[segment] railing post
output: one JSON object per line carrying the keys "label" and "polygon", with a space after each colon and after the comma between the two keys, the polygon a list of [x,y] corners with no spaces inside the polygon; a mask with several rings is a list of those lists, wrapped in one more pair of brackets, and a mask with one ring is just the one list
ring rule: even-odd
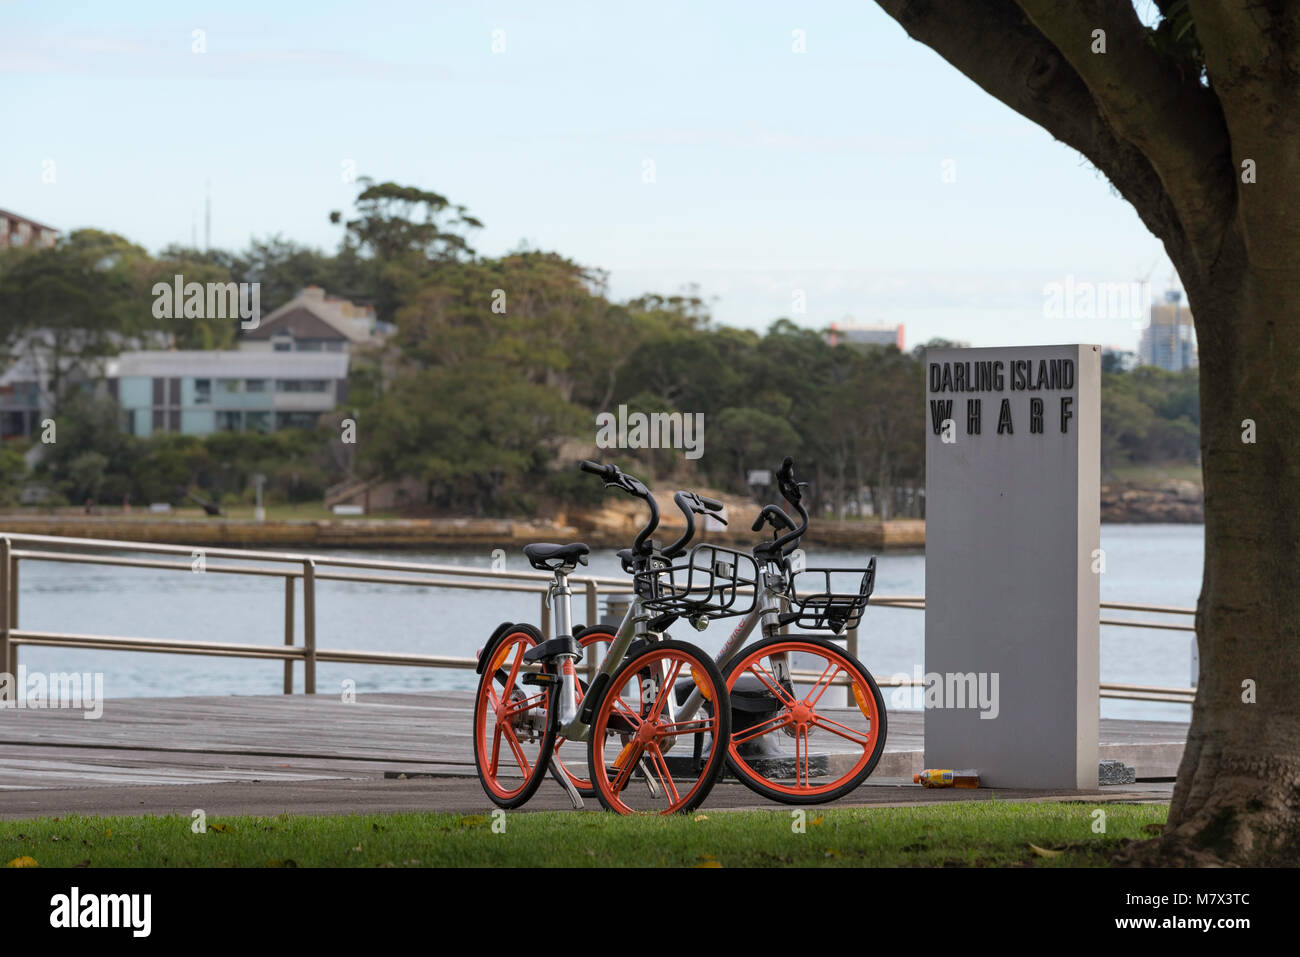
{"label": "railing post", "polygon": [[305,651],[304,668],[304,694],[314,694],[316,690],[316,645],[315,622],[315,562],[308,558],[304,563],[303,591],[304,595],[304,647]]}
{"label": "railing post", "polygon": [[17,670],[9,667],[11,647],[10,636],[10,614],[11,596],[9,583],[11,560],[11,541],[4,537],[0,541],[0,670],[15,675]]}
{"label": "railing post", "polygon": [[551,614],[549,600],[549,588],[541,593],[540,600],[541,611],[540,618],[540,630],[544,639],[549,639],[551,636]]}
{"label": "railing post", "polygon": [[[287,647],[294,645],[294,577],[286,574],[285,578],[284,631],[284,642]],[[284,694],[293,694],[293,659],[286,659],[284,663]]]}
{"label": "railing post", "polygon": [[[598,585],[593,579],[586,583],[586,608],[587,628],[591,628],[598,624]],[[596,653],[586,655],[586,667],[589,686],[595,678],[598,664]]]}

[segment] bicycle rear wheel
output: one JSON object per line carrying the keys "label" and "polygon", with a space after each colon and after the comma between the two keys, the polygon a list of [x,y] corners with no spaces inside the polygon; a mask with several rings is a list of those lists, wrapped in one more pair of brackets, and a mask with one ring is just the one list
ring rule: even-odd
{"label": "bicycle rear wheel", "polygon": [[[596,704],[588,744],[588,768],[599,799],[606,809],[624,813],[673,813],[691,811],[704,801],[724,766],[732,715],[722,676],[713,660],[699,648],[684,642],[667,640],[648,644],[632,652],[617,672]],[[696,688],[701,692],[705,705],[688,718],[676,717],[676,710]]]}
{"label": "bicycle rear wheel", "polygon": [[496,645],[480,679],[474,707],[474,758],[480,781],[489,798],[500,807],[509,809],[523,806],[535,793],[550,762],[555,736],[550,724],[550,693],[547,685],[524,685],[523,678],[530,672],[524,668],[523,655],[538,643],[538,636],[530,626],[516,626]]}
{"label": "bicycle rear wheel", "polygon": [[[883,753],[888,728],[884,702],[875,680],[860,662],[829,640],[811,636],[778,636],[757,642],[734,657],[724,668],[726,687],[733,701],[749,695],[751,712],[735,720],[728,748],[728,768],[750,789],[767,798],[787,804],[812,804],[834,801],[854,790],[871,774]],[[765,711],[754,708],[754,698],[763,697],[772,705]],[[823,749],[812,754],[814,735]],[[794,666],[800,673],[792,674],[791,658],[795,654]],[[849,691],[845,702],[840,687]]]}

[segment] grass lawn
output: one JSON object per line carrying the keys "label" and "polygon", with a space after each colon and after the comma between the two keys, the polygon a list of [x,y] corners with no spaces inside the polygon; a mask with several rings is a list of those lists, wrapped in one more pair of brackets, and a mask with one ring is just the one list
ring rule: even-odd
{"label": "grass lawn", "polygon": [[[204,867],[617,866],[1106,866],[1106,855],[1127,839],[1148,839],[1163,825],[1169,808],[1162,804],[1140,805],[971,801],[910,808],[851,808],[806,812],[802,833],[791,810],[735,812],[707,810],[674,818],[625,818],[603,813],[506,813],[498,816],[419,813],[318,817],[302,816],[207,818],[207,833],[193,833],[189,817],[69,817],[0,821],[0,865],[57,867],[184,866]],[[1098,810],[1105,810],[1105,833],[1096,832]]]}

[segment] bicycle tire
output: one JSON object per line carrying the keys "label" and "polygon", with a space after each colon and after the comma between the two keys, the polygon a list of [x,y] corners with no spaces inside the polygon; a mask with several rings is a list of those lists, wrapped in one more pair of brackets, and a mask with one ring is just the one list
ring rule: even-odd
{"label": "bicycle tire", "polygon": [[[755,643],[733,656],[724,669],[724,683],[730,693],[740,675],[752,672],[752,663],[779,651],[816,654],[836,663],[839,670],[849,674],[858,708],[871,725],[869,733],[863,734],[839,721],[832,726],[815,720],[817,703],[838,673],[833,674],[810,705],[808,700],[820,685],[820,679],[803,699],[790,694],[790,702],[800,702],[808,709],[805,722],[846,740],[855,741],[846,732],[850,731],[867,740],[860,744],[863,757],[854,761],[847,773],[822,786],[813,786],[808,740],[811,729],[803,729],[803,748],[799,748],[799,717],[805,715],[785,702],[779,710],[784,719],[774,725],[771,718],[754,726],[773,725],[766,730],[749,736],[739,730],[734,731],[728,743],[727,765],[729,772],[757,794],[774,801],[795,805],[828,803],[839,799],[855,790],[874,770],[884,750],[887,733],[887,717],[883,697],[873,677],[861,662],[830,640],[814,636],[778,635]],[[783,780],[765,776],[760,768],[750,764],[737,752],[740,744],[769,733],[782,731],[791,724],[796,725],[794,766],[796,783],[792,786]],[[768,766],[784,768],[784,761],[767,758]],[[804,763],[801,787],[799,767],[801,749]]]}
{"label": "bicycle tire", "polygon": [[[554,698],[548,685],[537,686],[540,690],[532,694],[522,693],[522,658],[527,649],[541,642],[541,635],[529,625],[515,625],[492,649],[492,660],[484,667],[474,701],[473,744],[476,770],[481,784],[489,799],[500,808],[511,809],[520,807],[534,795],[549,765],[556,736],[551,708]],[[537,751],[530,763],[515,730],[524,719],[514,720],[520,713],[540,711],[540,715],[527,716],[537,737]],[[518,787],[504,784],[500,762],[502,738],[522,775]],[[494,720],[492,748],[487,747],[489,709]],[[506,711],[511,701],[515,701],[515,710],[507,716]],[[501,691],[495,691],[494,684],[501,681]],[[530,699],[539,700],[522,708]],[[502,672],[508,663],[509,669],[502,678]]]}
{"label": "bicycle tire", "polygon": [[[681,641],[668,640],[646,643],[623,662],[595,704],[588,744],[588,771],[603,808],[627,815],[643,811],[628,803],[626,792],[633,776],[641,772],[656,801],[649,775],[644,773],[648,757],[667,806],[647,809],[661,814],[686,813],[702,805],[724,768],[731,723],[730,705],[721,673],[713,659],[699,647]],[[678,790],[666,754],[680,738],[690,741],[697,735],[709,735],[711,747],[702,767],[687,770],[699,774],[683,796]],[[677,681],[691,678],[714,707],[704,708],[688,722],[663,722],[661,697],[677,693]],[[677,661],[679,666],[670,670],[659,687],[651,686],[651,698],[647,701],[645,684],[632,700],[638,703],[634,713],[622,695],[630,680],[643,682],[643,674],[654,674],[655,661]],[[607,752],[610,744],[622,746],[611,768],[606,768]],[[634,721],[622,730],[613,730],[616,724]],[[634,726],[637,730],[630,740],[626,730]],[[693,745],[687,743],[682,750],[691,753]],[[671,727],[679,728],[676,734],[667,733]],[[613,736],[620,738],[617,742],[606,741]],[[616,771],[613,781],[607,771]]]}

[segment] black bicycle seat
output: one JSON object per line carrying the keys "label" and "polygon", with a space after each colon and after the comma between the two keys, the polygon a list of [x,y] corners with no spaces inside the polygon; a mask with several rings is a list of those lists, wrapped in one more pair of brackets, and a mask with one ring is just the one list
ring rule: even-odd
{"label": "black bicycle seat", "polygon": [[535,543],[524,546],[523,552],[534,568],[543,571],[554,571],[562,567],[574,568],[578,564],[587,565],[588,545],[581,543],[561,544],[543,543]]}

